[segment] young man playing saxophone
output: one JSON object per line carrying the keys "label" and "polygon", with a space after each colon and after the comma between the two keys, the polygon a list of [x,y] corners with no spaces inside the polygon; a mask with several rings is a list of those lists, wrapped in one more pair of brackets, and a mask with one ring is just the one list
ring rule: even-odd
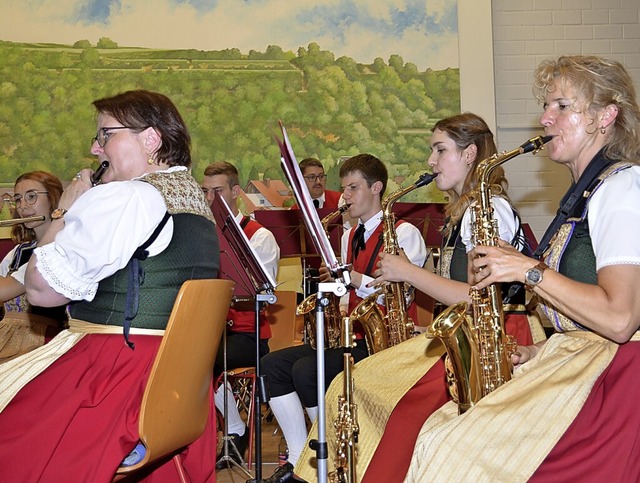
{"label": "young man playing saxophone", "polygon": [[[345,262],[353,265],[350,275],[351,283],[343,301],[345,315],[364,298],[374,293],[376,289],[365,287],[371,281],[382,247],[382,200],[388,178],[387,169],[379,159],[369,154],[360,154],[346,160],[339,170],[344,200],[349,206],[348,212],[350,217],[359,219],[359,226],[346,231],[341,240],[341,254]],[[307,440],[307,430],[304,409],[313,423],[317,416],[317,394],[316,385],[317,371],[315,350],[308,344],[274,351],[261,359],[261,368],[270,389],[270,406],[285,437],[289,450],[289,462],[277,469],[273,476],[267,479],[268,483],[302,481],[293,474],[293,469]],[[400,223],[397,229],[398,243],[412,263],[422,266],[426,258],[426,247],[420,232],[416,227],[408,223]],[[325,388],[343,369],[343,349],[325,349]],[[364,329],[358,321],[354,321],[354,332],[358,341],[352,352],[354,363],[364,359],[369,353],[364,337]],[[329,277],[325,268],[324,275]]]}

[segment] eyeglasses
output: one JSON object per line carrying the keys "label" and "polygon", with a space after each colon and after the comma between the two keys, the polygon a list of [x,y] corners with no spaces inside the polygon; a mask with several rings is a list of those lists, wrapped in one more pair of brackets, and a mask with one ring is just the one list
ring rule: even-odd
{"label": "eyeglasses", "polygon": [[103,127],[98,130],[95,137],[92,140],[92,144],[97,141],[97,142],[100,147],[104,147],[111,136],[116,133],[108,132],[110,131],[126,129],[132,129],[125,126],[119,126],[117,127]]}
{"label": "eyeglasses", "polygon": [[23,200],[27,205],[31,205],[35,204],[38,198],[38,195],[48,195],[47,191],[29,190],[25,192],[24,196],[20,195],[13,195],[9,200],[10,205],[15,208],[19,207]]}
{"label": "eyeglasses", "polygon": [[323,181],[327,178],[326,174],[313,174],[315,175],[311,175],[303,176],[304,179],[312,183],[318,181],[316,180]]}

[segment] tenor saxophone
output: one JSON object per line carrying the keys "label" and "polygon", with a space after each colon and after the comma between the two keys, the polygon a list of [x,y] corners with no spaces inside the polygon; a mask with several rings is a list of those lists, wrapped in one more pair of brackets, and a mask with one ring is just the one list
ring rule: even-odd
{"label": "tenor saxophone", "polygon": [[[341,333],[340,320],[339,297],[332,293],[328,294],[329,304],[324,308],[325,320],[325,347],[330,349],[339,347]],[[316,335],[316,322],[314,310],[316,306],[317,294],[311,294],[304,299],[296,308],[296,314],[304,316],[305,327],[309,342],[313,348],[316,348],[315,333]],[[346,204],[326,216],[321,221],[321,225],[328,235],[328,225],[336,217],[345,213],[349,206]]]}
{"label": "tenor saxophone", "polygon": [[[384,297],[386,311],[383,315],[377,303],[380,291],[373,293],[360,302],[352,312],[351,316],[362,323],[370,354],[396,345],[410,338],[414,331],[414,323],[407,313],[407,306],[411,303],[413,295],[412,290],[406,290],[404,282],[385,282],[381,291]],[[414,190],[430,183],[438,175],[425,173],[414,183],[408,187],[399,189],[384,198],[382,202],[383,243],[382,252],[390,254],[399,254],[400,250],[397,237],[395,224],[396,220],[392,208],[393,204],[399,199]]]}
{"label": "tenor saxophone", "polygon": [[[458,405],[459,413],[463,413],[492,391],[511,379],[512,369],[511,356],[515,348],[515,341],[504,331],[504,316],[500,286],[493,284],[481,290],[471,289],[470,294],[472,309],[472,315],[468,315],[468,304],[465,300],[450,307],[437,317],[427,330],[427,338],[441,338],[447,352],[447,378],[451,395]],[[530,152],[537,153],[552,136],[539,136],[531,139],[514,150],[494,155],[479,162],[477,168],[479,178],[477,202],[472,208],[474,212],[472,235],[472,244],[477,245],[498,246],[499,233],[491,202],[490,174],[496,167],[521,154]]]}

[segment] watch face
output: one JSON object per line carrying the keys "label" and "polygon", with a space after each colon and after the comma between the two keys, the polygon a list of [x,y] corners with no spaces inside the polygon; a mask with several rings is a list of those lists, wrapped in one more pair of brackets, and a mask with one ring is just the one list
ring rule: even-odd
{"label": "watch face", "polygon": [[538,283],[541,281],[542,277],[542,272],[537,268],[533,268],[528,271],[526,275],[527,281],[528,283],[533,285]]}

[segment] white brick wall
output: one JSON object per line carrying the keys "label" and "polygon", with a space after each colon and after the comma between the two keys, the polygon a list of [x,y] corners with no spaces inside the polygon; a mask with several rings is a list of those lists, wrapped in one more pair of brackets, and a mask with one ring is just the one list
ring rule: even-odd
{"label": "white brick wall", "polygon": [[[640,93],[640,10],[637,0],[492,0],[497,137],[500,150],[510,150],[542,132],[537,121],[542,109],[534,99],[531,90],[532,75],[537,64],[543,59],[564,54],[594,54],[616,59],[625,65],[634,79],[637,92]],[[510,184],[510,192],[525,222],[529,223],[539,240],[555,213],[560,199],[570,183],[568,169],[557,165],[544,156],[520,155],[504,165]]]}

